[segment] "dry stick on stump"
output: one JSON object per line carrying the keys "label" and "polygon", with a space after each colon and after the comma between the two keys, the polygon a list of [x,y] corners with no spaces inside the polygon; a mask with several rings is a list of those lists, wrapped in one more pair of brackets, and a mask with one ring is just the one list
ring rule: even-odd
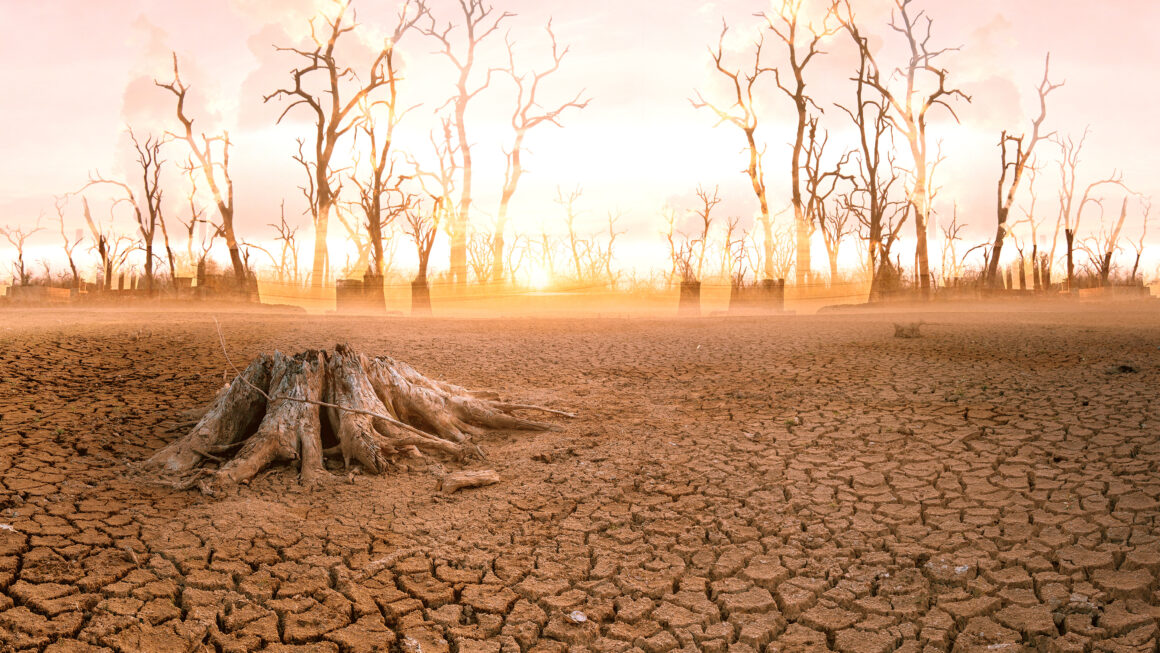
{"label": "dry stick on stump", "polygon": [[[532,405],[504,402],[494,392],[472,391],[424,376],[408,365],[388,357],[369,358],[342,344],[332,352],[306,351],[290,358],[276,351],[272,356],[260,355],[241,373],[230,359],[220,325],[214,318],[224,357],[236,376],[233,382],[219,393],[191,432],[158,452],[143,465],[177,476],[177,480],[163,484],[182,489],[197,486],[206,492],[248,481],[269,465],[278,460],[300,460],[300,479],[309,486],[329,476],[323,465],[324,456],[331,451],[341,453],[348,468],[352,459],[372,473],[382,473],[396,456],[433,453],[461,459],[472,453],[485,460],[482,450],[469,439],[492,429],[554,430],[554,425],[523,419],[510,413],[516,410],[535,410],[572,418],[574,414]],[[222,461],[218,455],[240,446],[238,451],[215,472],[196,468],[206,459]],[[323,418],[333,427],[339,446],[323,451],[321,440]]]}
{"label": "dry stick on stump", "polygon": [[451,473],[446,475],[439,480],[438,489],[445,493],[450,494],[460,489],[486,486],[499,483],[501,479],[498,473],[493,470],[471,470]]}

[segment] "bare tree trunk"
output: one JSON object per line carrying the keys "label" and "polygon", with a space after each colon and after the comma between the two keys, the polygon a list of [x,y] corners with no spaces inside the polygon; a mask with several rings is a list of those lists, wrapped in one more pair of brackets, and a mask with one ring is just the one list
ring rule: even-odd
{"label": "bare tree trunk", "polygon": [[916,274],[922,300],[930,299],[930,283],[927,230],[929,205],[927,193],[927,167],[924,155],[916,155],[915,162],[915,186],[911,200],[915,210],[916,246]]}
{"label": "bare tree trunk", "polygon": [[1033,243],[1033,247],[1031,257],[1031,262],[1033,277],[1033,289],[1038,292],[1043,289],[1038,258],[1038,245]]}
{"label": "bare tree trunk", "polygon": [[1066,249],[1067,269],[1067,291],[1071,292],[1074,286],[1073,248],[1075,231],[1069,228],[1065,230]]}

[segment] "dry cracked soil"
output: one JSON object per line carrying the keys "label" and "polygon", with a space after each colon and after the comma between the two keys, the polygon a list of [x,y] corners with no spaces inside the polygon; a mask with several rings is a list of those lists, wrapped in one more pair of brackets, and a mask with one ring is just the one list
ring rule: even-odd
{"label": "dry cracked soil", "polygon": [[7,311],[0,315],[0,651],[503,651],[840,651],[847,653],[946,651],[1156,651],[1160,603],[1160,311],[1091,309],[1020,313],[927,315],[921,339],[894,339],[891,323],[907,316],[858,315],[672,320],[421,320],[260,315],[218,315],[235,363],[274,349],[290,352],[347,342],[368,353],[392,355],[437,378],[579,413],[554,433],[497,433],[480,441],[503,483],[447,495],[435,491],[438,473],[461,466],[410,459],[381,477],[334,470],[335,478],[312,492],[299,487],[292,469],[278,468],[227,495],[210,497],[151,484],[133,466],[179,434],[167,431],[180,412],[206,403],[228,377],[212,316],[125,312]]}

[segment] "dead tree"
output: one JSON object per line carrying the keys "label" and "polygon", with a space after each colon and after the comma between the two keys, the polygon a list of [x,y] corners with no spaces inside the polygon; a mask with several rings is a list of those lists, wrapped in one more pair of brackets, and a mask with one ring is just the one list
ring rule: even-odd
{"label": "dead tree", "polygon": [[467,248],[469,268],[477,283],[484,284],[491,278],[492,265],[491,261],[493,236],[486,232],[473,229],[467,242]]}
{"label": "dead tree", "polygon": [[[484,456],[472,439],[493,430],[549,430],[555,427],[516,416],[516,411],[536,411],[569,417],[571,413],[501,400],[497,393],[470,390],[422,375],[411,366],[386,356],[370,357],[340,343],[331,351],[310,350],[290,357],[278,352],[260,355],[220,391],[188,434],[169,444],[143,463],[143,469],[163,473],[170,485],[180,488],[197,487],[209,495],[250,481],[260,472],[278,461],[296,461],[301,482],[312,487],[332,477],[325,467],[326,456],[341,456],[345,472],[357,465],[363,473],[383,474],[400,458],[432,456],[457,460]],[[323,423],[338,441],[337,446],[324,450],[322,442]]]}
{"label": "dead tree", "polygon": [[857,151],[858,173],[855,178],[853,191],[844,198],[846,206],[854,212],[863,230],[867,246],[867,261],[870,282],[869,301],[882,300],[884,277],[880,272],[890,271],[890,253],[909,215],[910,202],[899,202],[892,199],[891,191],[901,177],[893,158],[893,127],[887,116],[887,100],[881,93],[867,84],[866,79],[869,68],[868,47],[864,42],[865,38],[852,29],[852,37],[859,41],[859,68],[855,78],[855,96],[853,106],[836,105],[849,116],[857,131]]}
{"label": "dead tree", "polygon": [[1034,160],[1026,165],[1027,188],[1030,199],[1029,207],[1023,210],[1024,218],[1018,222],[1012,224],[1012,229],[1017,225],[1026,222],[1029,226],[1032,244],[1032,248],[1030,257],[1032,270],[1033,289],[1037,291],[1048,288],[1050,284],[1050,266],[1041,264],[1048,257],[1040,254],[1039,233],[1043,218],[1037,216],[1036,207],[1038,197],[1035,184],[1039,170]]}
{"label": "dead tree", "polygon": [[584,109],[590,101],[583,98],[584,90],[580,91],[570,100],[545,106],[539,97],[541,82],[558,70],[569,48],[559,49],[550,21],[546,28],[551,42],[552,64],[542,71],[530,71],[518,72],[515,60],[513,42],[507,38],[508,66],[504,71],[515,83],[517,91],[515,107],[510,120],[513,133],[511,147],[505,152],[506,160],[504,178],[496,220],[495,232],[491,245],[491,282],[501,282],[503,277],[504,243],[509,204],[517,189],[520,178],[526,171],[521,160],[527,134],[534,128],[543,124],[551,124],[561,128],[560,116],[569,109]]}
{"label": "dead tree", "polygon": [[1147,232],[1148,223],[1150,214],[1151,202],[1150,198],[1140,197],[1142,212],[1142,221],[1141,232],[1138,240],[1132,243],[1135,255],[1134,261],[1130,277],[1130,282],[1134,284],[1136,279],[1137,274]]}
{"label": "dead tree", "polygon": [[736,216],[726,217],[725,224],[725,233],[722,241],[720,277],[726,280],[731,280],[741,261],[741,246],[743,247],[745,236],[744,230],[740,229],[740,217]]}
{"label": "dead tree", "polygon": [[769,265],[778,280],[787,278],[794,265],[796,240],[793,225],[783,225],[775,227],[771,250],[772,260]]}
{"label": "dead tree", "polygon": [[[156,86],[169,90],[176,98],[176,116],[182,127],[182,131],[171,136],[185,141],[213,196],[221,223],[215,227],[215,232],[225,239],[238,288],[244,287],[247,280],[247,272],[243,263],[234,229],[234,187],[229,167],[231,142],[229,132],[224,130],[219,135],[209,136],[203,132],[195,134],[193,127],[194,119],[187,115],[185,109],[186,98],[190,87],[180,79],[178,56],[173,52],[173,80],[167,84],[155,81]],[[193,172],[193,160],[189,164],[191,179]]]}
{"label": "dead tree", "polygon": [[1064,138],[1057,137],[1055,141],[1062,151],[1059,166],[1060,176],[1059,211],[1049,260],[1054,261],[1055,248],[1060,228],[1064,230],[1066,249],[1067,291],[1074,289],[1074,256],[1076,240],[1085,207],[1091,202],[1102,206],[1102,202],[1098,197],[1092,196],[1092,192],[1104,186],[1114,185],[1129,190],[1123,182],[1122,177],[1118,171],[1113,171],[1108,177],[1092,182],[1086,186],[1078,203],[1074,202],[1077,188],[1077,176],[1081,153],[1089,131],[1086,127],[1083,134],[1077,142],[1069,136]]}
{"label": "dead tree", "polygon": [[667,286],[671,286],[679,271],[677,266],[678,256],[678,245],[676,239],[678,235],[676,231],[676,218],[677,214],[676,210],[670,207],[666,207],[662,212],[665,222],[666,230],[661,232],[661,235],[665,236],[669,249],[669,257],[671,264],[670,269],[666,276]]}
{"label": "dead tree", "polygon": [[952,285],[952,280],[956,280],[962,276],[962,263],[956,254],[956,243],[962,240],[961,231],[968,225],[958,223],[957,201],[953,207],[952,219],[949,224],[942,225],[943,238],[942,257],[941,265],[944,285]]}
{"label": "dead tree", "polygon": [[578,283],[584,279],[582,250],[588,245],[578,235],[575,222],[578,215],[576,204],[582,194],[582,189],[578,186],[565,197],[561,188],[557,186],[557,194],[554,202],[565,209],[565,224],[568,235],[568,244],[575,274],[575,279]]}
{"label": "dead tree", "polygon": [[828,140],[828,132],[818,136],[818,117],[812,117],[809,122],[803,169],[806,194],[805,214],[809,225],[821,231],[829,262],[831,285],[836,282],[838,275],[838,254],[841,240],[851,232],[850,218],[852,213],[848,201],[841,201],[841,196],[836,196],[834,202],[829,201],[837,190],[838,184],[844,181],[854,183],[854,177],[843,172],[854,152],[847,151],[835,162],[833,168],[823,168],[823,161]]}
{"label": "dead tree", "polygon": [[559,240],[556,236],[549,232],[547,226],[547,221],[541,221],[540,226],[540,233],[536,243],[540,260],[547,266],[547,273],[550,280],[554,280],[557,275],[557,263],[561,247]]}
{"label": "dead tree", "polygon": [[433,14],[427,13],[429,24],[422,29],[423,33],[439,42],[441,46],[440,53],[447,57],[457,71],[456,93],[444,104],[453,106],[453,120],[457,142],[455,150],[460,158],[457,168],[460,174],[458,209],[448,215],[450,221],[445,225],[450,237],[450,273],[452,281],[461,285],[466,284],[467,258],[466,246],[467,228],[472,201],[473,171],[472,146],[468,137],[466,114],[469,103],[490,85],[491,78],[496,69],[488,68],[484,81],[477,86],[472,86],[472,74],[477,64],[477,47],[497,31],[504,20],[515,15],[509,12],[495,13],[492,6],[485,5],[483,0],[458,0],[463,20],[461,48],[457,49],[458,32],[454,23],[449,22],[441,27]]}
{"label": "dead tree", "polygon": [[616,230],[616,225],[623,215],[618,211],[609,211],[607,214],[607,229],[608,239],[607,244],[601,255],[605,277],[609,283],[610,287],[615,287],[619,280],[621,273],[613,271],[612,263],[615,259],[614,246],[617,238],[627,232]]}
{"label": "dead tree", "polygon": [[[910,10],[914,0],[894,0],[895,9],[892,13],[890,28],[904,37],[908,47],[909,59],[884,78],[867,39],[863,37],[853,19],[848,0],[844,0],[845,12],[842,22],[860,50],[863,82],[877,91],[884,100],[885,115],[895,129],[906,137],[913,162],[913,184],[908,198],[913,207],[915,230],[917,242],[916,251],[917,271],[922,298],[930,298],[930,284],[927,233],[927,225],[931,209],[929,181],[930,162],[927,135],[927,123],[930,110],[942,106],[958,122],[958,117],[951,104],[957,97],[970,103],[970,97],[958,89],[946,87],[948,71],[935,65],[938,58],[954,48],[930,49],[932,20],[922,11],[912,14]],[[932,89],[920,89],[919,78],[923,74],[934,78],[938,85]],[[903,89],[891,89],[889,80],[895,77],[905,80]]]}
{"label": "dead tree", "polygon": [[345,264],[338,275],[343,278],[353,278],[367,270],[371,257],[371,238],[364,230],[366,225],[353,214],[354,208],[352,203],[336,203],[333,212],[346,234],[348,241],[354,245],[355,259],[352,264],[348,252]]}
{"label": "dead tree", "polygon": [[281,243],[278,270],[279,281],[289,281],[296,286],[300,283],[299,274],[299,244],[297,240],[298,227],[291,227],[285,218],[285,204],[284,199],[281,204],[279,224],[270,223],[269,225],[279,233],[275,240]]}
{"label": "dead tree", "polygon": [[[1036,145],[1042,140],[1050,138],[1055,134],[1042,134],[1041,130],[1047,111],[1046,99],[1049,93],[1062,86],[1064,82],[1052,83],[1049,78],[1050,54],[1046,58],[1043,78],[1037,90],[1040,108],[1038,117],[1033,121],[1030,137],[1023,135],[1016,136],[1004,130],[1001,135],[999,146],[1001,153],[1001,174],[996,189],[997,229],[988,267],[985,273],[985,286],[997,287],[999,265],[1004,239],[1008,229],[1007,223],[1010,210],[1014,202],[1025,169],[1033,154]],[[1007,184],[1007,176],[1010,171],[1012,180]],[[1014,151],[1009,152],[1009,144]]]}
{"label": "dead tree", "polygon": [[0,235],[3,235],[10,245],[16,249],[17,257],[12,267],[13,275],[18,285],[25,286],[29,284],[30,276],[26,269],[24,253],[27,240],[36,233],[43,230],[40,224],[40,218],[38,218],[33,228],[27,230],[22,226],[13,227],[9,226],[0,227]]}
{"label": "dead tree", "polygon": [[783,80],[780,67],[772,69],[778,88],[793,102],[796,113],[796,125],[790,163],[791,201],[794,211],[796,252],[795,279],[798,286],[806,284],[811,272],[810,242],[813,226],[807,207],[808,200],[803,198],[805,164],[801,161],[806,152],[806,130],[816,129],[816,120],[810,120],[810,106],[822,111],[806,93],[805,70],[814,57],[823,52],[818,48],[823,40],[836,32],[838,28],[829,24],[836,16],[836,1],[827,11],[819,28],[802,18],[804,0],[780,0],[774,15],[763,13],[769,30],[778,36],[787,49],[789,79]]}
{"label": "dead tree", "polygon": [[59,231],[62,241],[62,246],[69,264],[72,277],[72,288],[80,289],[80,276],[77,269],[74,254],[75,249],[84,240],[83,230],[77,229],[74,237],[70,239],[65,230],[64,209],[67,204],[68,196],[54,196],[54,208],[57,215]]}
{"label": "dead tree", "polygon": [[[204,265],[213,246],[214,239],[222,235],[222,226],[210,223],[204,216],[205,212],[204,208],[198,207],[196,202],[197,190],[195,170],[191,159],[185,167],[190,183],[190,189],[187,196],[190,217],[188,222],[177,219],[186,228],[186,251],[188,263],[192,268],[196,269]],[[198,245],[198,253],[195,257],[194,250],[195,241]],[[195,240],[198,225],[201,226],[199,237]]]}
{"label": "dead tree", "polygon": [[93,218],[87,198],[82,197],[83,213],[94,243],[93,247],[98,252],[103,280],[100,288],[107,291],[112,289],[112,280],[114,271],[120,268],[125,262],[131,249],[131,239],[126,236],[118,234],[114,227],[114,211],[119,202],[114,202],[109,209],[110,216],[107,229]]}
{"label": "dead tree", "polygon": [[167,142],[165,138],[160,138],[149,135],[142,142],[130,128],[129,135],[137,155],[137,161],[142,177],[142,198],[144,207],[131,186],[123,181],[104,178],[98,173],[90,174],[90,180],[83,189],[102,184],[114,186],[124,192],[124,196],[117,199],[116,203],[126,202],[132,208],[145,253],[144,269],[146,280],[146,290],[151,297],[154,293],[154,274],[153,270],[154,248],[154,236],[159,225],[163,231],[164,241],[172,271],[174,263],[162,212],[163,191],[160,185],[160,176],[165,160],[161,158],[160,148]]}
{"label": "dead tree", "polygon": [[407,234],[412,240],[416,248],[418,267],[416,276],[412,282],[412,313],[430,314],[430,295],[427,275],[430,257],[439,229],[439,224],[446,214],[446,197],[431,196],[432,204],[430,211],[423,211],[421,200],[414,196],[408,196],[402,209],[402,214],[407,225]]}
{"label": "dead tree", "polygon": [[506,248],[506,260],[505,267],[508,278],[514,280],[518,278],[518,273],[530,256],[532,245],[531,239],[527,236],[518,234],[511,246]]}
{"label": "dead tree", "polygon": [[1088,257],[1093,269],[1097,274],[1101,288],[1108,285],[1114,254],[1120,249],[1119,242],[1120,236],[1127,214],[1128,198],[1124,197],[1119,217],[1110,231],[1104,229],[1102,224],[1098,232],[1086,240],[1081,247]]}
{"label": "dead tree", "polygon": [[696,256],[695,277],[697,281],[703,279],[703,272],[705,256],[709,239],[709,235],[713,218],[711,212],[721,201],[719,194],[719,187],[715,186],[711,197],[703,186],[698,185],[696,193],[700,206],[692,211],[697,217],[701,228],[699,236],[690,241],[690,246],[696,248]]}
{"label": "dead tree", "polygon": [[729,81],[733,92],[732,103],[724,107],[707,102],[698,90],[690,101],[694,108],[708,108],[718,117],[717,126],[728,122],[740,129],[745,136],[749,160],[746,172],[759,203],[760,212],[759,218],[764,238],[764,276],[768,279],[774,279],[772,247],[773,247],[772,222],[767,198],[762,161],[765,147],[759,147],[756,138],[758,119],[754,106],[754,91],[757,83],[763,75],[774,71],[760,64],[764,37],[760,37],[754,42],[752,68],[743,72],[740,68],[728,69],[723,62],[723,42],[729,28],[723,20],[722,29],[716,49],[709,50],[717,71]]}
{"label": "dead tree", "polygon": [[380,301],[385,267],[384,232],[399,212],[387,210],[384,201],[391,190],[397,191],[404,178],[400,177],[392,190],[388,185],[393,173],[393,164],[390,160],[395,131],[406,114],[417,105],[404,108],[401,104],[399,86],[400,76],[396,48],[403,38],[428,11],[424,4],[408,0],[400,9],[394,31],[387,40],[382,61],[382,73],[386,80],[386,94],[383,99],[364,103],[358,131],[362,141],[369,146],[367,160],[369,167],[362,175],[351,173],[351,180],[357,188],[369,243],[370,273],[365,281],[373,285]]}
{"label": "dead tree", "polygon": [[[310,20],[311,39],[315,47],[311,50],[289,47],[276,47],[278,51],[292,53],[304,60],[304,65],[291,71],[293,86],[276,90],[263,98],[265,102],[275,99],[286,99],[291,101],[278,118],[279,123],[294,107],[303,106],[313,115],[315,128],[312,157],[308,158],[302,154],[302,144],[300,140],[300,156],[296,158],[307,173],[308,183],[305,188],[315,228],[315,245],[312,267],[311,288],[322,288],[328,269],[327,237],[329,220],[338,198],[336,172],[330,163],[340,140],[359,123],[358,108],[368,102],[375,90],[389,84],[394,77],[387,71],[387,60],[393,51],[393,44],[387,38],[363,75],[358,75],[352,67],[339,62],[335,54],[336,45],[342,36],[355,30],[357,24],[345,20],[351,0],[330,0],[339,8],[334,17],[321,16],[324,27],[320,35],[316,22],[319,16]],[[307,88],[315,77],[322,77],[324,91],[317,93]],[[357,84],[348,97],[345,86],[350,82]]]}

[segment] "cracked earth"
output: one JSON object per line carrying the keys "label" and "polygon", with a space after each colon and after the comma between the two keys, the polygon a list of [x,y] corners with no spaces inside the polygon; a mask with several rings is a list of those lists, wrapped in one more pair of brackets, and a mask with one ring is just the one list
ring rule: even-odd
{"label": "cracked earth", "polygon": [[496,434],[479,440],[503,482],[450,495],[435,492],[439,464],[408,460],[380,478],[342,472],[321,490],[304,491],[285,467],[227,495],[209,497],[148,484],[131,466],[179,435],[167,430],[180,412],[204,404],[222,384],[226,367],[210,315],[6,311],[0,317],[0,651],[457,651],[461,653],[599,651],[839,651],[850,653],[945,651],[1156,651],[1160,603],[1160,314],[1148,308],[1115,315],[1097,307],[1070,313],[928,314],[919,339],[894,339],[891,316],[849,315],[760,319],[645,320],[386,320],[285,315],[219,316],[235,363],[276,348],[289,352],[347,342],[368,353],[393,355],[432,377],[580,413],[557,432]]}

